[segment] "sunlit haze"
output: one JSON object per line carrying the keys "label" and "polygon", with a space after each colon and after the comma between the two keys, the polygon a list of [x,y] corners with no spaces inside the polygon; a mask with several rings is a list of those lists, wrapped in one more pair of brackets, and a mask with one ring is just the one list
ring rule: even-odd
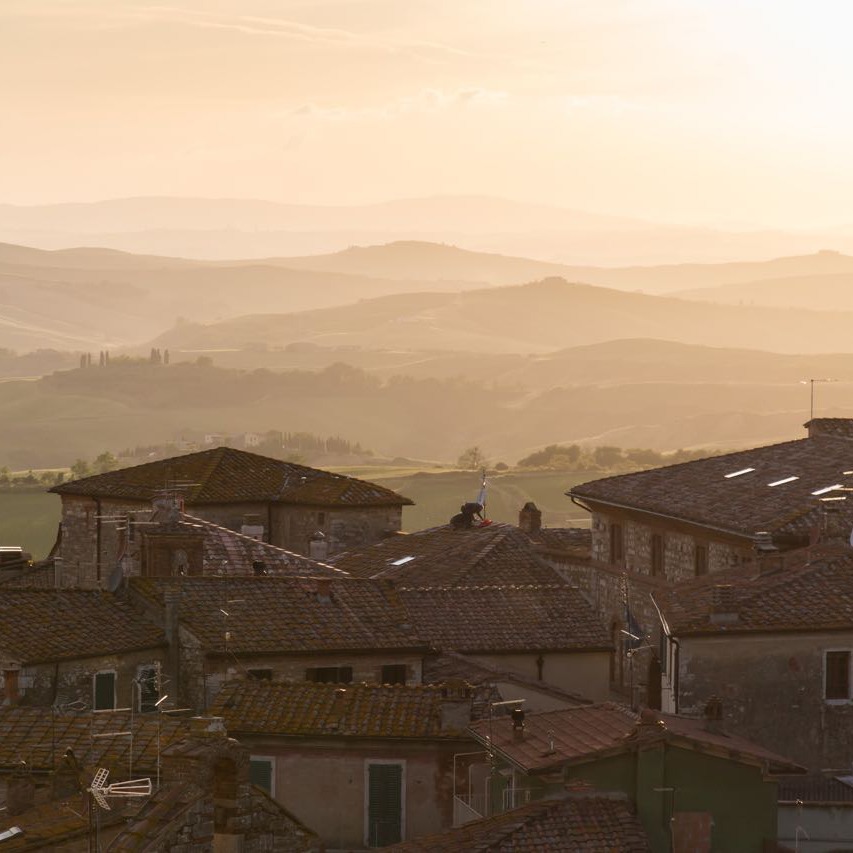
{"label": "sunlit haze", "polygon": [[480,194],[669,222],[800,227],[850,223],[852,120],[845,105],[853,74],[848,38],[853,15],[849,3],[748,0],[589,0],[512,0],[500,4],[485,0],[178,0],[162,5],[120,0],[6,0],[0,5],[2,114],[0,121],[0,202],[27,204],[147,195],[259,198],[298,203],[353,204],[436,194]]}

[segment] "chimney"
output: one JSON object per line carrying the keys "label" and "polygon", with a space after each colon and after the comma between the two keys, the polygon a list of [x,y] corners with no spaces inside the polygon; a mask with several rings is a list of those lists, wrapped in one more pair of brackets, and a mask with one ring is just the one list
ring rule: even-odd
{"label": "chimney", "polygon": [[344,719],[347,701],[347,692],[346,688],[336,688],[333,697],[333,702],[329,717],[329,727],[334,730],[339,730]]}
{"label": "chimney", "polygon": [[719,734],[724,734],[723,723],[723,707],[722,700],[716,696],[711,696],[708,700],[705,707],[703,715],[704,721],[704,729],[710,733]]}
{"label": "chimney", "polygon": [[440,727],[442,732],[464,731],[471,722],[472,701],[470,687],[461,679],[449,679],[441,690],[440,717]]}
{"label": "chimney", "polygon": [[324,562],[328,557],[328,543],[325,536],[322,531],[317,530],[312,536],[309,541],[309,557],[313,560],[320,562]]}
{"label": "chimney", "polygon": [[766,531],[759,531],[754,534],[753,541],[753,549],[756,555],[756,559],[759,571],[762,575],[782,568],[782,557],[776,545],[774,544],[771,533]]}
{"label": "chimney", "polygon": [[19,815],[33,807],[35,798],[35,785],[26,762],[22,761],[10,776],[7,783],[6,800],[6,807],[9,817]]}
{"label": "chimney", "polygon": [[331,601],[331,578],[326,577],[315,578],[316,586],[316,592],[317,600],[322,603],[327,603]]}
{"label": "chimney", "polygon": [[19,699],[19,682],[20,664],[8,662],[4,664],[2,669],[4,684],[4,704],[10,707],[17,706]]}
{"label": "chimney", "polygon": [[843,418],[813,418],[804,425],[808,432],[808,437],[811,438],[818,436],[829,436],[838,438],[853,439],[853,419]]}
{"label": "chimney", "polygon": [[519,513],[519,521],[518,526],[524,532],[530,534],[534,534],[541,530],[542,513],[533,502],[527,502],[522,508]]}
{"label": "chimney", "polygon": [[264,561],[260,560],[254,560],[252,564],[253,572],[253,576],[266,576],[268,573],[266,565]]}
{"label": "chimney", "polygon": [[195,737],[202,738],[223,738],[227,737],[227,733],[223,717],[213,716],[199,716],[190,718],[189,722],[190,734]]}
{"label": "chimney", "polygon": [[850,519],[848,514],[841,511],[846,505],[846,499],[831,498],[833,499],[820,499],[821,515],[819,542],[824,543],[836,542],[847,544],[850,540]]}
{"label": "chimney", "polygon": [[738,622],[736,590],[732,584],[718,584],[712,589],[711,610],[710,620],[716,624],[729,624]]}
{"label": "chimney", "polygon": [[264,541],[264,528],[259,515],[248,514],[250,515],[244,515],[241,528],[241,534],[259,541]]}
{"label": "chimney", "polygon": [[520,708],[512,709],[511,715],[513,735],[515,740],[522,740],[524,737],[525,721],[525,711]]}

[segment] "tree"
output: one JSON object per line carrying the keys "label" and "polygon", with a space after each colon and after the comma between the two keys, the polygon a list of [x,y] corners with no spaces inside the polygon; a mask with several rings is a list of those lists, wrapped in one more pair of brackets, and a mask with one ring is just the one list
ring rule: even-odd
{"label": "tree", "polygon": [[91,475],[91,470],[89,464],[85,459],[78,458],[70,468],[73,479],[78,479]]}
{"label": "tree", "polygon": [[623,459],[621,448],[612,446],[597,446],[593,453],[593,457],[595,464],[605,469],[612,468],[619,464]]}
{"label": "tree", "polygon": [[94,467],[95,473],[106,473],[113,470],[117,467],[118,460],[111,452],[106,451],[97,456],[94,462]]}
{"label": "tree", "polygon": [[485,467],[487,463],[484,454],[478,446],[472,446],[464,451],[457,460],[457,467],[464,470],[475,470]]}

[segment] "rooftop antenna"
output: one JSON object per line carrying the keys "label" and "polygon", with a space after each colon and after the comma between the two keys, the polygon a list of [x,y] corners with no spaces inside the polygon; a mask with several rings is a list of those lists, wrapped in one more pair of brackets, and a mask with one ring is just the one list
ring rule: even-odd
{"label": "rooftop antenna", "polygon": [[809,420],[814,419],[814,389],[815,383],[828,383],[837,382],[838,380],[834,378],[811,378],[807,380],[801,380],[800,384],[810,384],[810,415]]}

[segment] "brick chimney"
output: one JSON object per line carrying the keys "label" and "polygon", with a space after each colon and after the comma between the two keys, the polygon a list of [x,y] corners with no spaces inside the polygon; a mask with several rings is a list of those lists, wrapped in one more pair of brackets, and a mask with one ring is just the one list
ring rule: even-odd
{"label": "brick chimney", "polygon": [[472,694],[469,686],[463,679],[448,679],[442,689],[442,696],[440,704],[440,724],[442,732],[451,731],[464,731],[471,721],[472,713]]}
{"label": "brick chimney", "polygon": [[730,584],[718,584],[712,589],[711,608],[711,621],[717,624],[728,624],[737,622],[739,617],[737,610],[736,590],[734,586]]}
{"label": "brick chimney", "polygon": [[529,534],[534,534],[541,530],[542,513],[533,502],[527,502],[522,508],[519,513],[519,520],[518,525],[521,530]]}
{"label": "brick chimney", "polygon": [[843,418],[813,418],[804,425],[808,432],[808,438],[819,436],[830,436],[838,438],[853,439],[853,419]]}
{"label": "brick chimney", "polygon": [[309,557],[313,560],[324,562],[328,557],[328,541],[322,531],[318,530],[312,535],[309,541]]}
{"label": "brick chimney", "polygon": [[754,534],[753,541],[753,549],[755,553],[759,572],[763,574],[781,569],[783,563],[782,556],[777,546],[774,544],[771,533],[766,531],[759,531]]}

